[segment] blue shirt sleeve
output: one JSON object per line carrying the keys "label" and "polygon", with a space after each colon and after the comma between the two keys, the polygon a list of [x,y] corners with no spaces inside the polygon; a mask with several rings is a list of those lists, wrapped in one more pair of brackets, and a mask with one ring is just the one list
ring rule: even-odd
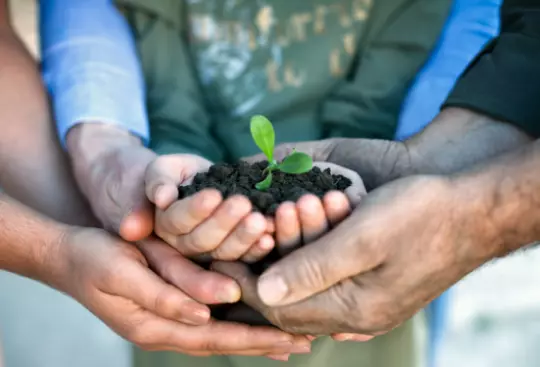
{"label": "blue shirt sleeve", "polygon": [[396,138],[401,140],[410,137],[424,128],[439,112],[441,106],[445,101],[458,79],[467,66],[489,41],[499,33],[499,12],[502,0],[454,0],[453,9],[440,38],[439,42],[430,59],[418,75],[403,106]]}
{"label": "blue shirt sleeve", "polygon": [[110,0],[40,0],[40,25],[43,77],[53,100],[56,121],[60,140],[64,144],[66,135],[70,128],[81,122],[109,123],[125,129],[138,136],[147,144],[149,137],[149,130],[145,104],[145,92],[144,81],[132,34],[127,23]]}

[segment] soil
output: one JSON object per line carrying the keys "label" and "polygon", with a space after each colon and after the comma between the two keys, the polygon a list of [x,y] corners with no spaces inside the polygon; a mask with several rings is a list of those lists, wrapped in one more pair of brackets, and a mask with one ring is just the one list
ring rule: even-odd
{"label": "soil", "polygon": [[267,215],[273,216],[279,204],[288,201],[296,201],[305,194],[310,193],[322,198],[327,192],[335,190],[343,191],[351,185],[351,181],[344,176],[331,174],[330,169],[321,170],[317,167],[304,174],[287,174],[274,170],[271,188],[265,191],[260,191],[255,188],[255,184],[265,179],[263,172],[269,162],[262,161],[252,165],[242,162],[231,164],[222,163],[212,166],[207,173],[200,173],[196,175],[192,185],[179,187],[179,198],[181,199],[207,188],[214,188],[220,191],[225,198],[236,194],[244,195],[249,198],[255,210]]}
{"label": "soil", "polygon": [[[251,165],[244,162],[232,164],[221,163],[212,166],[207,173],[200,173],[195,176],[192,185],[179,187],[179,200],[208,188],[214,188],[221,192],[224,198],[234,195],[243,195],[250,199],[254,211],[258,211],[266,215],[273,216],[280,203],[288,201],[296,201],[305,194],[310,193],[322,198],[327,192],[335,190],[343,191],[352,184],[349,179],[341,175],[333,175],[329,169],[322,170],[315,166],[311,171],[304,174],[290,174],[274,171],[271,187],[265,191],[260,191],[255,188],[256,184],[265,178],[263,172],[269,162],[262,161]],[[211,307],[213,317],[219,320],[238,322],[254,325],[272,325],[262,315],[241,302],[236,304],[218,305]],[[251,271],[258,275],[262,274],[268,267],[281,258],[280,254],[275,250],[262,260],[254,264],[250,264]],[[210,264],[200,264],[206,266]]]}

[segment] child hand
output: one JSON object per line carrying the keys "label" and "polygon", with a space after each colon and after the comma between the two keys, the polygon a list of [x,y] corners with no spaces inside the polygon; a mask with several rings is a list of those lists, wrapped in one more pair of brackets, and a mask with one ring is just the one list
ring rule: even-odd
{"label": "child hand", "polygon": [[185,256],[209,255],[212,259],[225,260],[236,260],[244,256],[255,259],[262,258],[274,248],[273,223],[269,221],[260,213],[252,212],[252,206],[249,200],[242,196],[233,196],[224,200],[219,192],[213,189],[205,190],[182,200],[178,200],[178,185],[189,185],[197,173],[207,171],[212,163],[198,156],[182,154],[158,157],[149,167],[146,173],[146,193],[150,201],[156,204],[155,231],[158,236]]}
{"label": "child hand", "polygon": [[277,210],[275,220],[277,247],[281,255],[286,255],[302,244],[308,244],[326,233],[331,227],[335,226],[348,216],[353,209],[367,193],[364,185],[359,175],[348,169],[329,163],[318,162],[314,164],[323,170],[329,167],[333,174],[340,174],[350,179],[352,184],[345,192],[335,191],[328,192],[321,201],[316,195],[306,195],[300,198],[296,203],[290,202],[283,203]]}

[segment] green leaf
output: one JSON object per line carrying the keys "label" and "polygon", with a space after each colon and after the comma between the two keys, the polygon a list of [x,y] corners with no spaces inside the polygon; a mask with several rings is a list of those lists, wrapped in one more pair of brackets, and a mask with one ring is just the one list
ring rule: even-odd
{"label": "green leaf", "polygon": [[257,115],[252,117],[250,125],[251,134],[256,144],[259,148],[265,155],[270,163],[273,161],[273,154],[275,142],[275,134],[272,123],[265,117],[261,115]]}
{"label": "green leaf", "polygon": [[278,166],[279,170],[285,173],[294,174],[298,174],[305,173],[311,170],[313,165],[313,161],[311,157],[307,154],[295,151],[290,155],[283,160]]}
{"label": "green leaf", "polygon": [[262,181],[256,184],[255,186],[257,190],[264,191],[268,189],[271,185],[272,181],[272,172],[269,172],[266,178]]}

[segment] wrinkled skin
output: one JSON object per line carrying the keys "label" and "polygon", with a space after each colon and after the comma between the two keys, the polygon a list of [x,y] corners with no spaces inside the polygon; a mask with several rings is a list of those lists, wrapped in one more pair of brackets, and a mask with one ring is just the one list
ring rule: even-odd
{"label": "wrinkled skin", "polygon": [[310,334],[352,333],[377,335],[390,331],[411,317],[449,287],[491,257],[489,246],[477,246],[489,243],[491,231],[470,219],[482,214],[482,208],[475,205],[474,198],[467,197],[466,190],[457,189],[450,180],[434,176],[418,176],[399,180],[375,190],[362,200],[355,212],[335,229],[311,244],[294,252],[273,266],[257,280],[242,264],[215,263],[215,269],[236,279],[241,286],[243,301],[260,312],[277,326],[290,332]]}

